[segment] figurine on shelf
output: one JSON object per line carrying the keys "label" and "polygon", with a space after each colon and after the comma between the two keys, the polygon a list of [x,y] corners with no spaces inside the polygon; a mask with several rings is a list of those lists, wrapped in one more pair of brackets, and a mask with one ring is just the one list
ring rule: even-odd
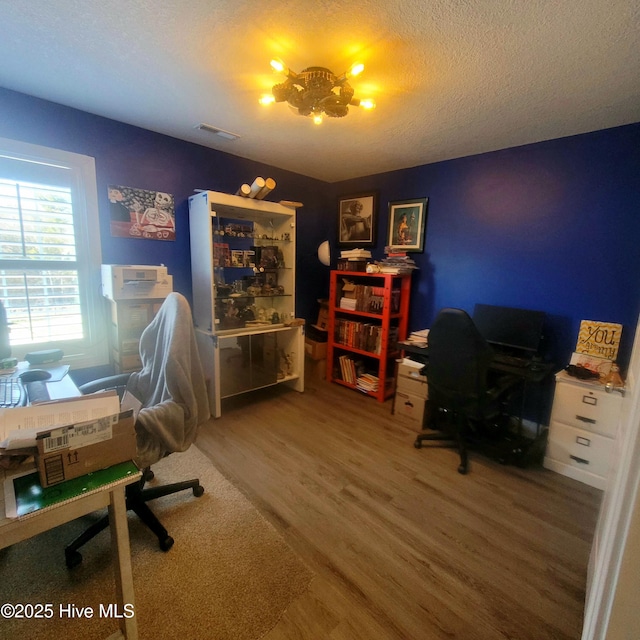
{"label": "figurine on shelf", "polygon": [[625,384],[621,376],[619,367],[616,362],[612,363],[612,364],[609,372],[602,381],[605,386],[605,390],[608,392],[611,392],[615,390],[619,391],[624,392]]}

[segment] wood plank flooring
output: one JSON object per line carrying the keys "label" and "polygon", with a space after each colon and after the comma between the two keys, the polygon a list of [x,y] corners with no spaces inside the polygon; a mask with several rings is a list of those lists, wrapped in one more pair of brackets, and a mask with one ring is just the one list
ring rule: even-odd
{"label": "wood plank flooring", "polygon": [[456,451],[445,448],[413,448],[415,431],[391,415],[391,406],[322,380],[308,378],[303,395],[280,387],[237,398],[223,407],[223,416],[201,429],[197,444],[221,472],[234,482],[253,502],[316,574],[308,592],[292,605],[265,640],[364,640],[451,639],[578,640],[581,634],[587,564],[602,492],[539,467],[524,469],[504,466],[471,452],[468,476],[459,475]]}

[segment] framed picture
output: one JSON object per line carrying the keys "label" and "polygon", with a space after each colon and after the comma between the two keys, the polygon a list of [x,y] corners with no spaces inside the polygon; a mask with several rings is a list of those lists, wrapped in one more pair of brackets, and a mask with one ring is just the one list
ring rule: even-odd
{"label": "framed picture", "polygon": [[362,247],[375,245],[377,223],[377,197],[375,193],[339,198],[338,221],[338,244],[345,246]]}
{"label": "framed picture", "polygon": [[392,249],[410,252],[422,252],[424,248],[428,198],[420,198],[389,203],[389,221],[387,245]]}

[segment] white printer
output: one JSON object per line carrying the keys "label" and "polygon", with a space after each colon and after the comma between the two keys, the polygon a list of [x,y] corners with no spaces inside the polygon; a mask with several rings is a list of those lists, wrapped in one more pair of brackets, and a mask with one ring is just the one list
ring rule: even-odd
{"label": "white printer", "polygon": [[104,264],[101,269],[102,275],[102,295],[112,300],[153,299],[164,299],[173,289],[173,277],[167,273],[167,268],[162,265],[158,266],[152,265],[118,265]]}

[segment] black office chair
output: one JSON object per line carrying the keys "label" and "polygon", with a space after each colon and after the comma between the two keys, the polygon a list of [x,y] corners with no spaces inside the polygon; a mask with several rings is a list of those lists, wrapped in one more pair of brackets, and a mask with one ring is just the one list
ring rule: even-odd
{"label": "black office chair", "polygon": [[[170,293],[155,318],[144,331],[140,339],[141,371],[103,378],[81,386],[81,392],[87,393],[116,388],[121,399],[126,389],[142,403],[136,420],[137,454],[135,462],[143,472],[140,482],[127,486],[126,495],[127,508],[134,511],[157,537],[161,550],[168,551],[175,542],[146,503],[154,499],[188,489],[198,498],[205,490],[196,479],[144,489],[145,482],[154,478],[150,466],[170,453],[186,450],[196,438],[198,426],[210,418],[207,392],[197,349],[190,308],[185,298],[178,293]],[[65,548],[66,565],[70,568],[78,565],[83,559],[78,549],[109,525],[106,515],[86,530]]]}
{"label": "black office chair", "polygon": [[429,332],[428,361],[426,372],[429,393],[427,427],[435,428],[435,432],[426,431],[419,434],[414,443],[415,448],[421,448],[423,442],[428,441],[457,444],[460,456],[459,473],[466,474],[468,467],[467,443],[470,439],[500,429],[500,419],[506,415],[506,406],[511,392],[518,383],[518,379],[511,376],[496,376],[495,380],[490,379],[489,367],[494,352],[478,331],[469,315],[461,309],[445,308],[439,312]]}

